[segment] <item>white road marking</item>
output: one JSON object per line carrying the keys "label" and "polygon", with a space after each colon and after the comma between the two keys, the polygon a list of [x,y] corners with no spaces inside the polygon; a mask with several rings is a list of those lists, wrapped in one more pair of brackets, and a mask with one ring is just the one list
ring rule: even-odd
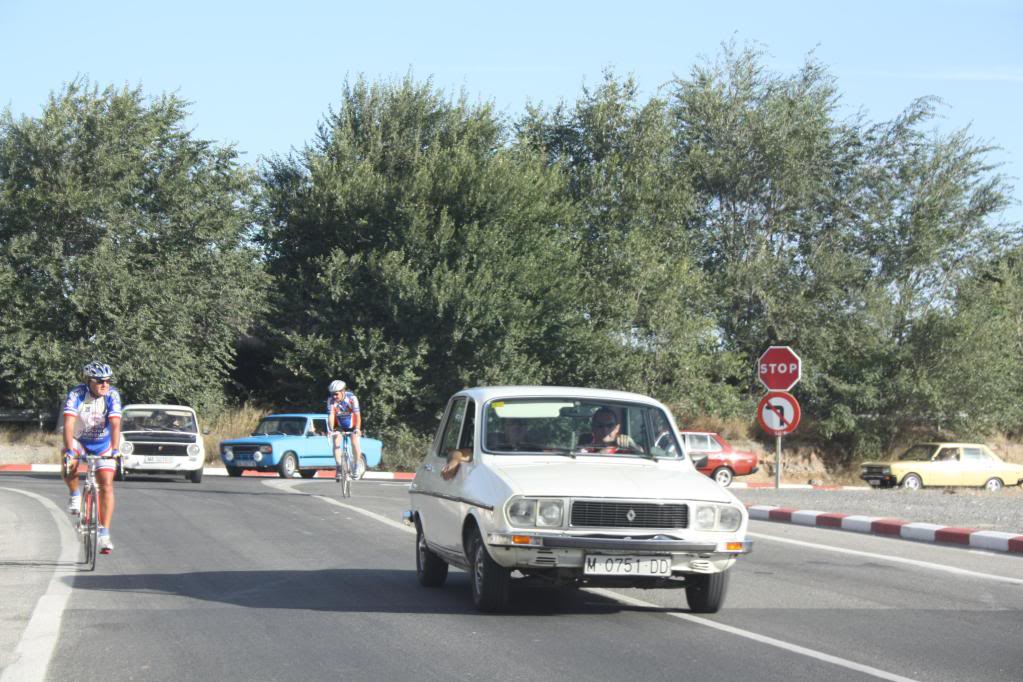
{"label": "white road marking", "polygon": [[[879,678],[899,682],[916,682],[913,678],[909,678],[849,660],[732,626],[727,625],[687,613],[667,612],[667,615],[699,625],[715,629],[818,660]],[[613,600],[639,607],[659,609],[660,605],[648,602],[601,588],[584,588],[588,591]]]}
{"label": "white road marking", "polygon": [[752,532],[746,532],[749,536],[763,540],[780,542],[799,546],[852,555],[871,559],[904,564],[959,575],[991,580],[1017,586],[1023,586],[1023,580],[1006,576],[978,572],[925,561],[832,546]]}
{"label": "white road marking", "polygon": [[2,489],[28,496],[40,502],[50,513],[60,533],[61,549],[55,569],[46,591],[37,602],[28,623],[14,652],[15,660],[0,673],[0,682],[32,682],[45,679],[45,674],[56,647],[63,614],[71,593],[70,581],[65,578],[75,575],[79,546],[77,539],[67,519],[67,513],[47,498],[31,492],[7,487]]}
{"label": "white road marking", "polygon": [[282,479],[267,479],[262,482],[271,487],[280,488],[292,493],[311,496],[346,510],[358,513],[408,533],[416,533],[414,526],[410,526],[356,506],[342,502],[334,498],[322,495],[315,495],[294,489],[301,482]]}

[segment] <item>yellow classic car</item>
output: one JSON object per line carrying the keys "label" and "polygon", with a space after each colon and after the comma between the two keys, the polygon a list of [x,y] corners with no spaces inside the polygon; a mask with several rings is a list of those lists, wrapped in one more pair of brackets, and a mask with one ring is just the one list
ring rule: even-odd
{"label": "yellow classic car", "polygon": [[930,442],[915,444],[892,461],[884,462],[868,462],[861,465],[861,478],[874,487],[885,488],[899,486],[913,491],[926,486],[961,486],[984,487],[991,491],[997,491],[1008,485],[1023,485],[1023,465],[1004,462],[985,445],[976,443]]}

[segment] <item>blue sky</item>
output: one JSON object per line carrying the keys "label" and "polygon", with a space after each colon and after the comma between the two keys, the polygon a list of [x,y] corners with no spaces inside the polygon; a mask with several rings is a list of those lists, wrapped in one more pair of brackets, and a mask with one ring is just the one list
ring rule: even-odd
{"label": "blue sky", "polygon": [[[527,101],[546,104],[575,100],[584,84],[598,84],[603,68],[634,75],[647,97],[676,75],[686,76],[695,62],[718,56],[723,42],[758,43],[767,53],[765,64],[782,75],[795,72],[810,52],[834,74],[847,113],[862,109],[872,121],[890,120],[918,96],[936,95],[946,102],[936,126],[944,133],[968,125],[976,138],[1003,148],[989,156],[1023,193],[1023,3],[1018,0],[892,0],[661,2],[523,0],[500,4],[464,1],[398,2],[179,0],[173,3],[0,0],[0,107],[9,106],[15,115],[38,116],[50,92],[81,75],[100,85],[141,85],[149,96],[172,91],[192,102],[190,124],[198,137],[236,144],[246,162],[256,163],[263,154],[284,153],[311,140],[322,117],[338,100],[345,78],[396,79],[409,72],[452,93],[464,90],[470,98],[494,102],[501,112],[517,117]],[[1015,205],[1002,218],[1023,222],[1023,207]]]}

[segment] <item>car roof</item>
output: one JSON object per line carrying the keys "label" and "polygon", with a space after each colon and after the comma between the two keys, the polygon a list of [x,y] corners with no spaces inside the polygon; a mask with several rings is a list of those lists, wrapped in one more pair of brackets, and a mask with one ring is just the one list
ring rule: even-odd
{"label": "car roof", "polygon": [[273,413],[263,417],[263,419],[270,418],[325,418],[327,417],[326,413]]}
{"label": "car roof", "polygon": [[521,385],[510,385],[506,386],[485,386],[463,389],[456,395],[466,395],[480,402],[484,402],[499,398],[524,398],[539,397],[585,399],[628,402],[639,402],[664,407],[660,402],[648,396],[629,392],[603,389],[576,387]]}
{"label": "car roof", "polygon": [[123,405],[122,411],[130,409],[163,409],[180,410],[192,412],[194,414],[195,410],[188,406],[172,404],[155,404],[133,403],[134,404]]}
{"label": "car roof", "polygon": [[913,446],[921,445],[926,446],[937,447],[941,446],[943,447],[947,446],[966,447],[988,447],[985,443],[965,442],[936,441],[931,442],[922,442],[914,443]]}

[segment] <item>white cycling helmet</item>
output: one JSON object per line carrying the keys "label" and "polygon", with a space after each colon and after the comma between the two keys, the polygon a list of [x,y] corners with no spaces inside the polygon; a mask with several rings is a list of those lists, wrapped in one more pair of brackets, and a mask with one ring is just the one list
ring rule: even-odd
{"label": "white cycling helmet", "polygon": [[113,375],[111,367],[107,364],[97,361],[92,361],[84,366],[82,371],[85,378],[98,379],[112,379]]}
{"label": "white cycling helmet", "polygon": [[329,384],[328,391],[330,393],[334,393],[344,391],[346,388],[346,383],[341,380],[334,380]]}

